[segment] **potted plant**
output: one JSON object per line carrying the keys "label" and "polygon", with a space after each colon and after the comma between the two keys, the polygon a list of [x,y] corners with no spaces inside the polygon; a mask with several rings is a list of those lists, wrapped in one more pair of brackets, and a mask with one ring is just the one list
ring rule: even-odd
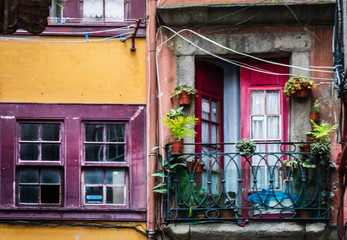
{"label": "potted plant", "polygon": [[190,96],[196,94],[197,92],[197,91],[194,87],[186,85],[181,85],[176,87],[174,91],[171,93],[170,97],[172,98],[175,96],[179,96],[179,104],[182,105],[189,105],[191,101],[191,100]]}
{"label": "potted plant", "polygon": [[330,140],[330,135],[337,129],[337,125],[332,125],[328,123],[322,123],[319,125],[312,120],[310,120],[311,123],[314,129],[310,132],[305,133],[311,136],[314,138],[314,143],[312,143],[311,148],[311,153],[315,159],[323,161],[324,163],[329,160],[331,147]]}
{"label": "potted plant", "polygon": [[168,113],[165,115],[172,119],[174,119],[178,117],[179,116],[183,116],[184,114],[183,109],[184,107],[182,106],[176,109],[177,110],[171,109],[170,113]]}
{"label": "potted plant", "polygon": [[302,143],[298,144],[298,146],[300,150],[300,152],[310,152],[310,144],[308,143],[303,143],[303,140],[302,142],[301,140]]}
{"label": "potted plant", "polygon": [[241,156],[247,157],[251,155],[255,152],[256,148],[256,146],[254,142],[252,140],[244,138],[236,143],[236,147],[238,151],[239,151]]}
{"label": "potted plant", "polygon": [[311,79],[299,76],[295,76],[295,77],[288,78],[290,79],[286,82],[283,92],[287,97],[288,100],[294,93],[296,97],[299,98],[305,98],[308,96],[309,92],[309,90],[313,90],[316,88],[316,84]]}
{"label": "potted plant", "polygon": [[320,104],[318,99],[316,99],[311,109],[310,116],[310,120],[312,120],[316,122],[319,120]]}
{"label": "potted plant", "polygon": [[181,155],[183,152],[183,139],[184,135],[191,136],[195,136],[196,132],[193,130],[198,121],[198,119],[193,116],[184,117],[182,116],[178,116],[174,119],[169,117],[165,114],[166,121],[161,122],[168,127],[170,129],[176,140],[172,142],[172,154],[175,155]]}

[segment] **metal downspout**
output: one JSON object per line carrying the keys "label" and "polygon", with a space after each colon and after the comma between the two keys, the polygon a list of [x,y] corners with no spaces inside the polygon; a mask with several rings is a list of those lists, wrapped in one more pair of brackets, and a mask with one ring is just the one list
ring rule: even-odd
{"label": "metal downspout", "polygon": [[146,94],[147,99],[146,103],[147,107],[147,151],[148,155],[147,162],[147,227],[148,239],[154,239],[155,229],[155,196],[153,190],[155,183],[155,179],[151,176],[156,170],[156,154],[152,150],[152,148],[158,145],[156,136],[157,128],[157,107],[156,94],[157,90],[156,83],[156,38],[156,10],[157,0],[148,0],[147,5],[147,23],[148,21],[146,38],[147,46],[147,64],[146,71],[147,75],[146,82]]}

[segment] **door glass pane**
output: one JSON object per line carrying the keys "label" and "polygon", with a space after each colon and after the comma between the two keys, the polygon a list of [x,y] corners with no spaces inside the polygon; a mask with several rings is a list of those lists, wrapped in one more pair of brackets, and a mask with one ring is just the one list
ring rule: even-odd
{"label": "door glass pane", "polygon": [[123,170],[118,169],[116,170],[112,169],[108,169],[107,171],[106,169],[106,184],[119,185],[125,185],[125,171]]}
{"label": "door glass pane", "polygon": [[42,160],[45,161],[59,161],[60,159],[60,144],[42,144],[41,146],[42,156]]}
{"label": "door glass pane", "polygon": [[20,186],[19,189],[19,202],[22,203],[38,203],[39,197],[39,187],[37,186]]}
{"label": "door glass pane", "polygon": [[92,144],[88,144],[86,145],[85,146],[85,161],[93,161],[98,162],[96,161],[102,162],[104,158],[103,147],[103,145]]}
{"label": "door glass pane", "polygon": [[85,187],[85,203],[88,204],[103,204],[103,187]]}
{"label": "door glass pane", "polygon": [[279,116],[268,116],[267,119],[267,139],[279,139],[280,137],[280,133],[279,118],[280,120]]}
{"label": "door glass pane", "polygon": [[214,124],[212,124],[211,135],[211,139],[212,141],[210,142],[216,143],[217,141],[218,130],[218,126]]}
{"label": "door glass pane", "polygon": [[39,175],[38,169],[33,168],[29,168],[27,169],[21,169],[19,173],[20,181],[20,183],[38,183]]}
{"label": "door glass pane", "polygon": [[83,3],[83,15],[85,20],[100,20],[101,22],[103,15],[103,0],[84,0]]}
{"label": "door glass pane", "polygon": [[218,103],[216,101],[212,101],[211,104],[212,109],[211,113],[211,117],[212,121],[217,122],[218,122],[218,113],[219,115],[218,107]]}
{"label": "door glass pane", "polygon": [[124,193],[125,187],[107,187],[107,194],[106,203],[109,204],[124,204],[125,195]]}
{"label": "door glass pane", "polygon": [[264,129],[265,131],[264,122],[264,117],[262,116],[252,116],[251,119],[251,135],[252,139],[265,139],[265,134]]}
{"label": "door glass pane", "polygon": [[86,169],[84,172],[85,184],[104,184],[104,171],[102,169],[98,168],[93,168],[95,169]]}
{"label": "door glass pane", "polygon": [[107,133],[107,142],[124,142],[125,136],[125,125],[107,125],[106,129]]}
{"label": "door glass pane", "polygon": [[280,110],[279,95],[279,91],[267,91],[266,96],[266,113],[269,114],[280,114]]}
{"label": "door glass pane", "polygon": [[110,162],[123,161],[125,160],[125,145],[121,144],[117,145],[106,145],[106,161]]}
{"label": "door glass pane", "polygon": [[209,120],[210,120],[210,107],[209,100],[205,99],[202,99],[202,119]]}
{"label": "door glass pane", "polygon": [[60,176],[59,169],[49,168],[45,168],[41,169],[40,179],[40,183],[55,183],[59,184],[60,182]]}
{"label": "door glass pane", "polygon": [[20,140],[35,141],[39,140],[38,139],[39,125],[37,124],[20,124]]}
{"label": "door glass pane", "polygon": [[[261,155],[256,155],[252,156],[252,165],[256,165],[260,164],[264,165],[264,161],[261,161],[265,158],[263,158],[264,154],[259,154]],[[260,153],[264,153],[265,151],[265,145],[263,144],[256,144],[256,152]]]}
{"label": "door glass pane", "polygon": [[208,143],[210,142],[209,135],[210,135],[209,130],[209,123],[203,122],[202,123],[202,142],[204,143]]}
{"label": "door glass pane", "polygon": [[264,114],[264,92],[262,91],[252,91],[251,94],[251,114],[254,115],[259,115]]}
{"label": "door glass pane", "polygon": [[60,125],[58,124],[42,124],[42,140],[47,141],[59,141],[60,139]]}
{"label": "door glass pane", "polygon": [[29,144],[25,143],[27,144],[20,144],[20,159],[23,160],[28,160],[37,161],[39,156],[39,144]]}
{"label": "door glass pane", "polygon": [[85,141],[90,142],[103,142],[103,131],[104,127],[103,125],[87,124],[85,126]]}
{"label": "door glass pane", "polygon": [[124,0],[105,0],[105,20],[108,21],[124,21]]}

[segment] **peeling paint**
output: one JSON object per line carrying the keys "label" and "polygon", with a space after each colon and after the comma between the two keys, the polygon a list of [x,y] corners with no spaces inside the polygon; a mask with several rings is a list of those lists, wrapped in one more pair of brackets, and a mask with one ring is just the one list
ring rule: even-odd
{"label": "peeling paint", "polygon": [[74,117],[71,119],[75,120],[79,120],[81,118],[79,117]]}
{"label": "peeling paint", "polygon": [[133,120],[141,113],[144,108],[143,106],[140,106],[133,116],[132,115],[131,120]]}

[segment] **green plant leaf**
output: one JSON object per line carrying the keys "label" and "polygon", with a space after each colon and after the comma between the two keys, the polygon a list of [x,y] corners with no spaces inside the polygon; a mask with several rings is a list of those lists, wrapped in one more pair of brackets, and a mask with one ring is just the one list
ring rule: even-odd
{"label": "green plant leaf", "polygon": [[166,177],[164,173],[162,172],[156,172],[158,173],[153,173],[152,176],[157,177],[165,178]]}
{"label": "green plant leaf", "polygon": [[167,189],[154,189],[153,192],[156,192],[162,194],[166,194],[167,193]]}

